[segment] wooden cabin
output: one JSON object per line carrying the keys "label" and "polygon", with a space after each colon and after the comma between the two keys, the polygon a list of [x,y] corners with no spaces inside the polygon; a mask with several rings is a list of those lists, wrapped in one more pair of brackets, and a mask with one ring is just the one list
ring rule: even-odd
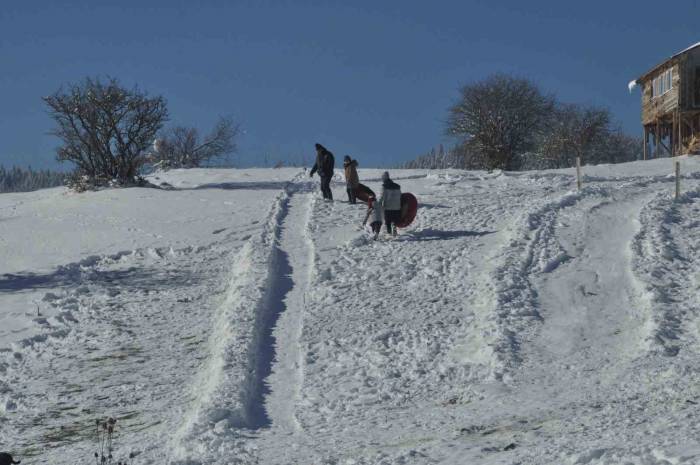
{"label": "wooden cabin", "polygon": [[700,41],[659,64],[631,83],[639,85],[642,91],[642,123],[644,130],[644,158],[681,155],[696,150],[700,137]]}

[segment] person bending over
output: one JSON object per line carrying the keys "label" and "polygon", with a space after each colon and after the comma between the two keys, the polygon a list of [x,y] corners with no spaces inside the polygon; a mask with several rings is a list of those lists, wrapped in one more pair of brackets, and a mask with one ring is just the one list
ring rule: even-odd
{"label": "person bending over", "polygon": [[368,220],[371,219],[370,224],[373,234],[374,241],[375,239],[376,241],[380,232],[383,218],[381,206],[374,196],[370,196],[367,203],[368,207],[367,213],[363,222],[363,226],[365,226]]}

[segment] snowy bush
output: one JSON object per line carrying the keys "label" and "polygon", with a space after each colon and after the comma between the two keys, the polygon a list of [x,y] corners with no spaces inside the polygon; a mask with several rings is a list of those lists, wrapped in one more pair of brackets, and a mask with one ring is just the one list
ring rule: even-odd
{"label": "snowy bush", "polygon": [[538,136],[546,130],[548,118],[551,114],[555,104],[554,96],[544,94],[532,81],[503,74],[495,74],[481,81],[462,87],[460,98],[449,110],[447,125],[448,134],[462,138],[474,151],[483,155],[489,169],[517,170],[518,154],[532,150],[536,145]]}
{"label": "snowy bush", "polygon": [[221,160],[235,153],[236,149],[235,139],[239,132],[239,126],[230,118],[220,118],[212,132],[201,139],[197,129],[188,127],[176,127],[168,129],[154,144],[154,152],[152,156],[152,161],[154,165],[167,169],[172,168],[191,168],[198,167],[216,160]]}
{"label": "snowy bush", "polygon": [[552,95],[542,92],[534,83],[524,79],[501,74],[496,74],[483,80],[464,86],[457,102],[449,109],[446,127],[447,133],[459,139],[459,144],[446,151],[442,147],[403,165],[406,168],[441,169],[446,168],[523,170],[575,167],[577,157],[585,164],[617,163],[641,159],[642,139],[624,134],[614,123],[610,112],[604,108],[561,103]]}
{"label": "snowy bush", "polygon": [[135,88],[131,90],[125,89],[113,78],[104,83],[97,79],[86,78],[82,83],[72,85],[66,90],[61,89],[44,99],[57,126],[51,133],[60,138],[63,144],[57,150],[58,161],[69,161],[75,164],[78,176],[86,176],[92,186],[114,181],[121,185],[133,183],[137,179],[156,134],[162,127],[168,116],[165,100],[161,97],[151,97]]}

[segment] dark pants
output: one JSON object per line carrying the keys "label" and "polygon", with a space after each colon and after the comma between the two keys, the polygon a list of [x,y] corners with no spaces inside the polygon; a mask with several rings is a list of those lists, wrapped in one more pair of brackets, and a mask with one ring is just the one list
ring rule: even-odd
{"label": "dark pants", "polygon": [[322,176],[320,177],[321,181],[321,191],[324,199],[328,199],[332,200],[333,199],[332,192],[330,188],[330,181],[331,183],[332,176]]}
{"label": "dark pants", "polygon": [[348,201],[352,204],[356,204],[356,191],[355,189],[351,187],[347,187]]}
{"label": "dark pants", "polygon": [[396,226],[395,225],[401,218],[401,210],[385,210],[384,214],[385,218],[385,221],[387,232],[392,233],[392,225]]}
{"label": "dark pants", "polygon": [[370,224],[373,233],[377,234],[380,232],[382,223],[380,222],[382,221],[375,221]]}

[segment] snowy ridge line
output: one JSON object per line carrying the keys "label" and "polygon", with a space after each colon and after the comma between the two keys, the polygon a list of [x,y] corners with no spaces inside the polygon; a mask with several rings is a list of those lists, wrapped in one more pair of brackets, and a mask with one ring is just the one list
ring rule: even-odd
{"label": "snowy ridge line", "polygon": [[[627,182],[631,184],[623,187],[644,187],[650,184],[657,183],[671,183],[675,182],[675,174],[670,172],[669,174],[663,175],[647,176],[643,175],[637,176],[619,176],[605,177],[585,175],[582,176],[582,182]],[[696,180],[700,179],[700,171],[692,171],[694,172],[685,173],[681,172],[680,178],[683,180]]]}
{"label": "snowy ridge line", "polygon": [[[279,239],[281,222],[286,214],[289,199],[295,189],[294,185],[304,174],[300,173],[293,178],[273,201],[261,234],[248,240],[238,255],[233,265],[226,295],[214,318],[214,325],[209,341],[209,358],[198,378],[203,383],[191,387],[196,400],[185,414],[181,427],[173,437],[169,464],[196,464],[222,446],[221,435],[233,428],[256,428],[261,419],[255,417],[258,408],[254,404],[260,397],[263,382],[259,377],[258,349],[264,332],[264,323],[268,316],[265,308],[269,295],[269,285],[273,277],[277,243]],[[234,447],[233,441],[228,447]]]}
{"label": "snowy ridge line", "polygon": [[488,281],[479,284],[483,289],[476,294],[489,296],[489,302],[480,302],[481,309],[475,311],[476,322],[482,328],[478,331],[488,338],[479,342],[489,347],[489,353],[491,374],[496,380],[507,380],[508,372],[521,363],[520,350],[522,335],[532,328],[535,322],[541,321],[542,317],[538,311],[537,295],[531,284],[531,275],[552,272],[560,265],[570,259],[555,237],[555,226],[560,210],[573,206],[586,197],[599,196],[608,197],[608,189],[592,186],[583,189],[579,192],[569,192],[555,200],[546,203],[532,211],[525,213],[513,222],[502,241],[506,245],[494,253],[490,260],[500,263],[488,277]]}
{"label": "snowy ridge line", "polygon": [[[599,176],[582,173],[582,181],[584,184],[589,183],[629,183],[623,188],[634,187],[644,187],[650,184],[659,183],[671,183],[675,182],[675,175],[670,167],[668,174],[651,175],[607,176]],[[562,172],[501,172],[494,171],[496,174],[490,177],[505,177],[517,179],[537,180],[546,179],[565,179],[572,183],[575,183],[576,175]],[[696,180],[700,179],[700,171],[690,171],[688,172],[681,172],[681,180]],[[581,168],[585,171],[585,166]]]}
{"label": "snowy ridge line", "polygon": [[[423,174],[411,175],[391,177],[395,181],[402,180],[408,180],[423,179],[428,177],[429,173]],[[376,178],[364,178],[362,182],[382,182],[381,176]],[[344,183],[345,181],[344,176],[342,176]]]}
{"label": "snowy ridge line", "polygon": [[677,202],[667,193],[659,193],[640,212],[641,228],[631,244],[633,273],[641,284],[640,294],[648,316],[646,345],[648,350],[660,349],[665,355],[674,356],[678,354],[687,322],[682,319],[687,311],[683,308],[684,298],[681,294],[688,281],[692,260],[683,255],[672,231],[672,226],[681,222],[680,207],[700,197],[700,187],[685,193]]}

